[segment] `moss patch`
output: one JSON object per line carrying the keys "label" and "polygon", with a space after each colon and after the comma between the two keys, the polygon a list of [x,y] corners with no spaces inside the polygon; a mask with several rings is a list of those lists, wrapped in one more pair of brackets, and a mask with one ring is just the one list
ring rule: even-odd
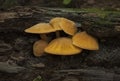
{"label": "moss patch", "polygon": [[69,11],[70,12],[79,12],[92,13],[96,13],[99,17],[103,18],[110,14],[113,14],[120,15],[120,10],[114,9],[104,8],[106,9],[94,8],[84,8],[80,9],[72,8],[66,8],[65,10]]}

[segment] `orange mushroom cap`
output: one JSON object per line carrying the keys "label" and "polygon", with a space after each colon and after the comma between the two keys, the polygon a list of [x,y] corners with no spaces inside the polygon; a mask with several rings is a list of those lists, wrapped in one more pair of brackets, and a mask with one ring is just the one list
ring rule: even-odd
{"label": "orange mushroom cap", "polygon": [[62,30],[66,33],[70,35],[74,35],[77,31],[77,29],[76,24],[72,21],[68,19],[61,17],[57,17],[55,18],[54,18],[50,20],[50,24],[54,27],[56,31],[58,30]]}
{"label": "orange mushroom cap", "polygon": [[65,18],[61,18],[60,27],[62,28],[64,32],[70,35],[74,35],[77,31],[77,29],[76,24],[72,21]]}
{"label": "orange mushroom cap", "polygon": [[58,38],[51,41],[45,49],[45,52],[56,55],[72,55],[80,53],[80,52],[83,50],[77,47],[72,44],[72,39],[65,37],[61,37],[63,38]]}
{"label": "orange mushroom cap", "polygon": [[48,23],[39,23],[27,29],[25,29],[25,32],[30,33],[38,34],[42,34],[46,33],[55,32],[55,29]]}
{"label": "orange mushroom cap", "polygon": [[93,37],[90,35],[86,33],[88,32],[83,31],[85,32],[81,32],[74,35],[72,39],[74,45],[83,49],[92,50],[98,50],[99,48],[99,46],[97,40]]}
{"label": "orange mushroom cap", "polygon": [[62,30],[59,24],[61,21],[61,17],[56,17],[52,19],[51,19],[49,23],[53,26],[56,31],[58,30]]}
{"label": "orange mushroom cap", "polygon": [[41,56],[42,56],[44,52],[45,47],[47,47],[48,43],[47,42],[43,40],[38,40],[40,41],[36,41],[33,46],[33,52],[34,56],[38,56],[36,57]]}

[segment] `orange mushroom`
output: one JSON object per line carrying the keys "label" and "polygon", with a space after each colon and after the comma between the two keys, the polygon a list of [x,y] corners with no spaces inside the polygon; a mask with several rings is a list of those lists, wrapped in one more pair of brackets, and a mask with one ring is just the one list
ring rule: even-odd
{"label": "orange mushroom", "polygon": [[27,29],[25,29],[25,32],[30,33],[36,34],[40,34],[41,39],[44,40],[48,41],[48,39],[46,35],[46,34],[51,32],[55,32],[55,29],[48,23],[41,23],[37,24]]}
{"label": "orange mushroom", "polygon": [[56,37],[60,37],[59,31],[62,30],[66,33],[70,35],[74,35],[77,31],[77,28],[74,22],[68,19],[60,17],[55,17],[57,18],[54,18],[50,20],[50,24],[53,26],[56,31]]}
{"label": "orange mushroom", "polygon": [[56,37],[60,37],[60,35],[59,31],[62,30],[59,24],[61,21],[61,17],[56,17],[52,19],[51,19],[49,23],[53,26],[56,31],[55,34],[56,32]]}
{"label": "orange mushroom", "polygon": [[50,54],[59,55],[72,55],[77,54],[83,51],[81,50],[83,49],[81,49],[77,47],[72,44],[72,39],[65,37],[60,37],[62,38],[57,38],[51,41],[45,49],[45,52]]}
{"label": "orange mushroom", "polygon": [[40,34],[40,36],[42,40],[36,41],[33,46],[33,54],[36,56],[40,56],[44,53],[44,49],[48,44],[48,36],[47,38],[46,34],[51,32],[55,32],[54,28],[48,23],[40,23],[38,24],[37,24],[27,29],[25,29],[25,32],[30,33],[36,34]]}
{"label": "orange mushroom", "polygon": [[82,32],[80,32],[74,35],[72,39],[73,43],[73,45],[74,45],[83,49],[92,50],[98,50],[99,48],[99,46],[97,40],[86,32],[84,31]]}
{"label": "orange mushroom", "polygon": [[56,17],[52,19],[51,19],[49,23],[53,26],[56,31],[59,30],[61,30],[61,28],[59,24],[61,21],[61,17]]}
{"label": "orange mushroom", "polygon": [[68,34],[72,36],[77,32],[77,28],[75,23],[72,21],[65,18],[61,18],[60,26],[63,31]]}
{"label": "orange mushroom", "polygon": [[34,56],[38,56],[36,57],[41,56],[42,56],[44,52],[45,46],[46,48],[48,44],[49,43],[43,40],[39,40],[35,42],[33,46],[33,52]]}

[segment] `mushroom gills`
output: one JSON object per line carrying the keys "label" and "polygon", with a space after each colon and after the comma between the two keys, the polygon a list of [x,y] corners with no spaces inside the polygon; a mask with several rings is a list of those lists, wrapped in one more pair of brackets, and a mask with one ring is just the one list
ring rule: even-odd
{"label": "mushroom gills", "polygon": [[78,54],[83,50],[77,47],[72,44],[72,40],[70,38],[66,37],[60,37],[62,38],[57,38],[51,41],[47,47],[45,48],[45,52],[50,54],[59,55],[71,55]]}

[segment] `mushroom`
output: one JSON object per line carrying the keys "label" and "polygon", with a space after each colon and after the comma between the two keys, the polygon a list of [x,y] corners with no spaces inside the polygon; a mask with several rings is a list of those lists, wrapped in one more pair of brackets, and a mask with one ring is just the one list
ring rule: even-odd
{"label": "mushroom", "polygon": [[72,36],[77,32],[77,28],[75,23],[72,21],[65,18],[61,18],[60,26],[64,32]]}
{"label": "mushroom", "polygon": [[36,57],[41,56],[42,56],[44,52],[45,46],[46,48],[48,44],[49,43],[43,40],[39,40],[35,42],[33,46],[33,52],[34,56],[38,56]]}
{"label": "mushroom", "polygon": [[61,28],[59,24],[61,21],[61,17],[56,17],[52,19],[51,19],[49,23],[56,29],[54,30],[61,30]]}
{"label": "mushroom", "polygon": [[88,33],[84,31],[82,32],[77,33],[73,36],[72,41],[73,41],[73,45],[74,45],[83,49],[92,50],[98,50],[99,48],[99,46],[97,40],[93,37],[91,35],[87,34]]}
{"label": "mushroom", "polygon": [[59,24],[61,21],[61,17],[56,17],[52,19],[51,19],[49,23],[53,26],[56,31],[56,36],[57,38],[61,36],[60,35],[59,31],[62,30]]}
{"label": "mushroom", "polygon": [[56,37],[60,37],[59,31],[62,30],[66,33],[70,35],[74,35],[77,31],[77,27],[76,27],[74,22],[65,18],[59,17],[55,17],[57,18],[54,18],[50,20],[50,24],[55,28],[56,32]]}
{"label": "mushroom", "polygon": [[83,49],[81,49],[77,47],[72,44],[72,39],[67,37],[60,37],[62,38],[57,38],[51,41],[45,49],[45,52],[48,53],[56,55],[72,55],[77,54],[83,51],[81,50]]}
{"label": "mushroom", "polygon": [[54,28],[48,23],[41,23],[37,24],[25,30],[25,32],[30,33],[36,34],[40,34],[41,40],[40,41],[36,41],[33,46],[33,52],[35,56],[41,56],[44,52],[44,48],[47,46],[48,42],[48,36],[47,38],[46,33],[55,32]]}
{"label": "mushroom", "polygon": [[27,29],[25,29],[25,32],[29,33],[40,34],[41,39],[47,41],[48,41],[48,36],[47,38],[46,33],[55,32],[55,29],[48,23],[41,23],[37,24]]}

